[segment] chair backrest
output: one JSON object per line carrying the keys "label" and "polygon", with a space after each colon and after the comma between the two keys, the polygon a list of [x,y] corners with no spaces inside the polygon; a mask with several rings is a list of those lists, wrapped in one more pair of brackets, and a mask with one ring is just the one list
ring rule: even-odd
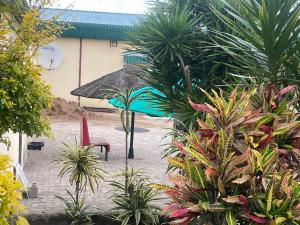
{"label": "chair backrest", "polygon": [[89,134],[88,126],[86,117],[82,117],[80,123],[80,145],[82,146],[86,146],[90,145],[90,141]]}

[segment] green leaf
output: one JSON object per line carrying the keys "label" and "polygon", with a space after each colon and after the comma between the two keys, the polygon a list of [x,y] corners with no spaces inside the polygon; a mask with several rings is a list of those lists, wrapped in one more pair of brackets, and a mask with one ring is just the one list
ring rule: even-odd
{"label": "green leaf", "polygon": [[279,225],[283,223],[283,222],[287,220],[287,218],[280,216],[281,217],[276,217],[275,221],[276,225],[278,224]]}
{"label": "green leaf", "polygon": [[[205,188],[207,187],[207,183],[204,171],[203,170],[199,165],[193,163],[188,160],[186,160],[184,170],[188,177],[200,188]],[[199,194],[202,196],[207,200],[208,200],[208,193],[206,192],[202,193]]]}
{"label": "green leaf", "polygon": [[204,155],[203,155],[196,150],[192,148],[188,147],[184,147],[184,151],[185,151],[190,154],[190,156],[194,158],[203,164],[210,167],[213,167],[214,165],[210,160],[206,159]]}
{"label": "green leaf", "polygon": [[268,116],[265,116],[258,121],[257,123],[257,127],[261,127],[259,126],[264,125],[270,122],[274,119],[274,116],[270,115],[266,115]]}
{"label": "green leaf", "polygon": [[229,211],[226,211],[226,220],[228,225],[237,225],[237,222],[233,212],[231,210],[227,210]]}
{"label": "green leaf", "polygon": [[268,186],[266,192],[266,213],[268,214],[270,211],[272,207],[273,196],[273,192],[274,186],[273,181],[271,181]]}
{"label": "green leaf", "polygon": [[140,222],[141,216],[141,214],[138,208],[135,212],[135,222],[137,223],[134,223],[138,225]]}
{"label": "green leaf", "polygon": [[221,157],[222,156],[224,151],[225,145],[227,141],[227,135],[225,131],[223,130],[225,129],[221,129],[219,133],[218,140],[218,153]]}

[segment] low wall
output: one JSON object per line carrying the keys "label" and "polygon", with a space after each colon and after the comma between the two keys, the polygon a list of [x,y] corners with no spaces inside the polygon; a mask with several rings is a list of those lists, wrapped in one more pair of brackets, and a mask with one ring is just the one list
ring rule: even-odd
{"label": "low wall", "polygon": [[[38,215],[27,215],[26,218],[27,218],[30,225],[68,225],[71,223],[70,222],[66,216],[65,214],[54,214],[50,215],[44,214],[40,214]],[[108,215],[103,215],[100,214],[92,216],[93,221],[95,224],[96,225],[119,225],[121,224],[115,221]]]}
{"label": "low wall", "polygon": [[[65,214],[54,214],[50,215],[44,214],[41,214],[37,215],[27,215],[26,218],[27,218],[30,225],[68,225],[71,223],[68,219]],[[95,225],[120,225],[121,223],[114,220],[113,220],[111,215],[107,214],[99,214],[92,216],[93,221]],[[164,224],[167,222],[166,218],[162,217],[160,219],[160,224]]]}

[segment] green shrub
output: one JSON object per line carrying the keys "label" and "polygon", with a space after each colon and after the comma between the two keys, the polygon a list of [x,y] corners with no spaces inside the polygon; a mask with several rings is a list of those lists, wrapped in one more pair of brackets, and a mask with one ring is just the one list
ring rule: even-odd
{"label": "green shrub", "polygon": [[88,206],[86,206],[84,197],[83,199],[77,200],[76,199],[68,190],[67,192],[69,196],[69,199],[61,197],[62,196],[57,196],[65,205],[65,212],[67,216],[71,219],[71,221],[70,225],[92,225],[93,223],[91,218],[88,214],[87,209],[88,211]]}
{"label": "green shrub", "polygon": [[132,169],[127,175],[124,171],[120,176],[124,177],[127,176],[128,180],[127,187],[127,191],[123,180],[122,182],[115,181],[111,181],[110,184],[114,189],[111,197],[113,201],[116,206],[112,210],[113,213],[117,213],[115,219],[123,223],[121,225],[151,225],[158,224],[159,220],[158,215],[160,208],[151,204],[155,199],[156,193],[149,185],[149,180],[143,174],[140,170],[135,171]]}
{"label": "green shrub", "polygon": [[16,218],[17,224],[20,225],[28,225],[27,220],[23,217],[19,215],[24,212],[25,208],[20,202],[22,198],[22,194],[21,192],[24,188],[21,183],[15,179],[14,174],[10,171],[11,167],[11,160],[9,156],[0,154],[0,211],[0,225],[9,225],[9,223],[12,218]]}
{"label": "green shrub", "polygon": [[294,91],[296,87],[290,86],[277,92],[272,87],[265,86],[247,91],[234,90],[227,98],[222,91],[218,93],[214,91],[212,96],[203,91],[212,104],[197,104],[190,101],[191,106],[196,110],[206,114],[205,120],[198,120],[200,130],[187,134],[185,143],[176,142],[175,144],[180,152],[179,157],[169,157],[169,164],[178,169],[169,173],[170,180],[175,186],[154,185],[158,188],[163,190],[174,201],[165,209],[174,224],[188,224],[193,222],[200,224],[300,224],[300,193],[299,174],[295,171],[299,169],[299,157],[300,123],[295,115],[293,105],[294,101],[287,101],[286,96]]}
{"label": "green shrub", "polygon": [[91,219],[87,212],[88,207],[85,204],[84,197],[80,198],[80,194],[85,192],[88,185],[94,193],[100,182],[103,178],[102,174],[103,170],[100,168],[101,160],[94,154],[92,146],[86,146],[82,147],[76,142],[75,147],[65,144],[63,145],[65,146],[63,150],[53,162],[59,163],[62,167],[59,173],[59,178],[69,174],[69,179],[70,185],[75,185],[74,196],[68,189],[67,192],[70,197],[69,199],[57,196],[65,205],[65,211],[67,215],[71,220],[71,225],[84,225],[93,224]]}

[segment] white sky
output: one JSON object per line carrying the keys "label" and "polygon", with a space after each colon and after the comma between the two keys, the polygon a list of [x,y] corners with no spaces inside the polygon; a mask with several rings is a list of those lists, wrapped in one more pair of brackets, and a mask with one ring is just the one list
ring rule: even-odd
{"label": "white sky", "polygon": [[53,0],[54,3],[52,7],[59,8],[64,8],[94,11],[110,12],[129,13],[143,13],[145,12],[147,8],[147,4],[146,2],[150,0]]}

